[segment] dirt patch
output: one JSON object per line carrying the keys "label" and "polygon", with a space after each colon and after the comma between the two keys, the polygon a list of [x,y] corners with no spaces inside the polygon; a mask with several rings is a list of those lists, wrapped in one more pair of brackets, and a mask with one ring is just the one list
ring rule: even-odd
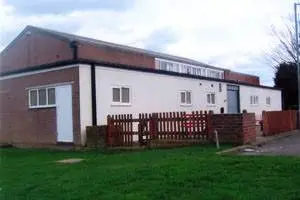
{"label": "dirt patch", "polygon": [[65,159],[56,161],[57,163],[70,164],[82,162],[84,159],[78,158],[72,158],[68,159]]}

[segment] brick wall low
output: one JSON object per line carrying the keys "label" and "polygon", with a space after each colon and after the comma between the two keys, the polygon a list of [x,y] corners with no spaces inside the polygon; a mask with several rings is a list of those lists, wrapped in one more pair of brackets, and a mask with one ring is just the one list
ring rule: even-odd
{"label": "brick wall low", "polygon": [[88,148],[105,148],[106,146],[106,136],[107,126],[105,125],[101,126],[90,126],[86,127],[86,138],[87,136],[86,144]]}
{"label": "brick wall low", "polygon": [[256,139],[255,118],[255,114],[253,113],[244,113],[242,114],[215,114],[211,116],[212,130],[217,130],[218,132],[219,139],[220,143],[226,143],[235,144],[237,145],[250,143],[255,141]]}

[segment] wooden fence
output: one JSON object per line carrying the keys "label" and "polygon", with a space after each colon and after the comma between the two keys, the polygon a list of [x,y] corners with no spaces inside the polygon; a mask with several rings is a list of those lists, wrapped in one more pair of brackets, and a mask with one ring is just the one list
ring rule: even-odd
{"label": "wooden fence", "polygon": [[266,136],[275,135],[280,133],[283,132],[291,131],[297,129],[297,111],[295,110],[289,110],[285,111],[268,111],[263,112],[262,118],[263,128],[263,135]]}
{"label": "wooden fence", "polygon": [[147,145],[159,142],[169,142],[173,143],[188,142],[198,142],[210,140],[210,118],[207,112],[199,111],[201,112],[196,111],[189,114],[181,112],[147,113],[142,113],[138,115],[138,118],[133,118],[132,114],[114,115],[109,115],[107,118],[107,145],[111,147],[122,146]]}

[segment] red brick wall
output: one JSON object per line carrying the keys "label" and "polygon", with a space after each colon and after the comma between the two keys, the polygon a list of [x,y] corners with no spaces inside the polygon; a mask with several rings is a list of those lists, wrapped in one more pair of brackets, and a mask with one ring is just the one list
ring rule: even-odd
{"label": "red brick wall", "polygon": [[131,65],[144,67],[151,68],[155,68],[155,58],[141,53],[135,53],[109,47],[97,47],[93,45],[82,43],[79,45],[78,52],[78,56],[79,58],[90,59],[100,61],[105,61],[114,63]]}
{"label": "red brick wall", "polygon": [[78,84],[79,77],[78,68],[65,69],[65,70],[42,73],[23,77],[0,81],[0,143],[12,143],[16,145],[26,145],[35,146],[52,144],[56,144],[57,133],[56,132],[56,108],[51,108],[29,109],[28,106],[28,92],[25,88],[43,85],[67,82],[72,82],[73,121],[74,139],[75,144],[80,145],[80,134],[79,101],[79,82]]}
{"label": "red brick wall", "polygon": [[255,114],[253,113],[244,113],[243,116],[243,144],[246,144],[251,143],[256,141],[256,125]]}
{"label": "red brick wall", "polygon": [[20,38],[11,46],[2,52],[0,56],[0,72],[4,72],[21,69],[29,66],[42,65],[40,64],[52,63],[58,61],[66,60],[71,59],[73,55],[68,42],[61,40],[49,35],[40,33],[35,31],[36,30],[31,30],[31,34],[29,37],[25,34]]}
{"label": "red brick wall", "polygon": [[220,143],[227,143],[236,144],[238,145],[253,142],[256,140],[255,118],[255,114],[253,113],[246,113],[242,114],[215,114],[211,116],[212,130],[217,130],[218,132],[219,139]]}
{"label": "red brick wall", "polygon": [[231,71],[227,70],[225,70],[224,77],[224,79],[229,80],[237,81],[247,83],[256,85],[260,85],[260,82],[259,77],[251,75],[244,74]]}

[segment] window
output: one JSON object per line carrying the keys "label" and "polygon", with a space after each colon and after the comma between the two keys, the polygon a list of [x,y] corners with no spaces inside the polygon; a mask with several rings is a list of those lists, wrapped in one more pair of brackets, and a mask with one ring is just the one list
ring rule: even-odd
{"label": "window", "polygon": [[51,107],[55,106],[55,88],[41,88],[37,89],[31,89],[28,91],[29,95],[29,107],[32,108],[40,108]]}
{"label": "window", "polygon": [[180,101],[182,105],[191,105],[191,92],[189,91],[181,91],[180,94]]}
{"label": "window", "polygon": [[266,97],[266,103],[267,105],[271,105],[271,98],[270,97]]}
{"label": "window", "polygon": [[215,104],[215,94],[214,93],[210,93],[208,94],[207,95],[207,103],[213,105]]}
{"label": "window", "polygon": [[112,90],[112,101],[113,103],[124,104],[129,104],[130,102],[130,89],[127,87],[113,87]]}
{"label": "window", "polygon": [[250,104],[253,105],[258,105],[259,104],[259,100],[258,96],[252,96],[254,95],[250,96]]}
{"label": "window", "polygon": [[163,60],[156,60],[156,67],[161,70],[169,71],[178,72],[179,70],[179,64],[174,62],[171,62]]}
{"label": "window", "polygon": [[180,73],[191,74],[200,76],[204,76],[221,79],[224,79],[224,71],[216,69],[208,68],[202,65],[193,65],[185,63],[168,60],[157,58],[155,58],[155,67],[160,70],[177,72]]}
{"label": "window", "polygon": [[219,92],[222,92],[222,83],[219,83]]}
{"label": "window", "polygon": [[161,70],[168,70],[167,63],[163,61],[160,61],[160,65],[159,66]]}

